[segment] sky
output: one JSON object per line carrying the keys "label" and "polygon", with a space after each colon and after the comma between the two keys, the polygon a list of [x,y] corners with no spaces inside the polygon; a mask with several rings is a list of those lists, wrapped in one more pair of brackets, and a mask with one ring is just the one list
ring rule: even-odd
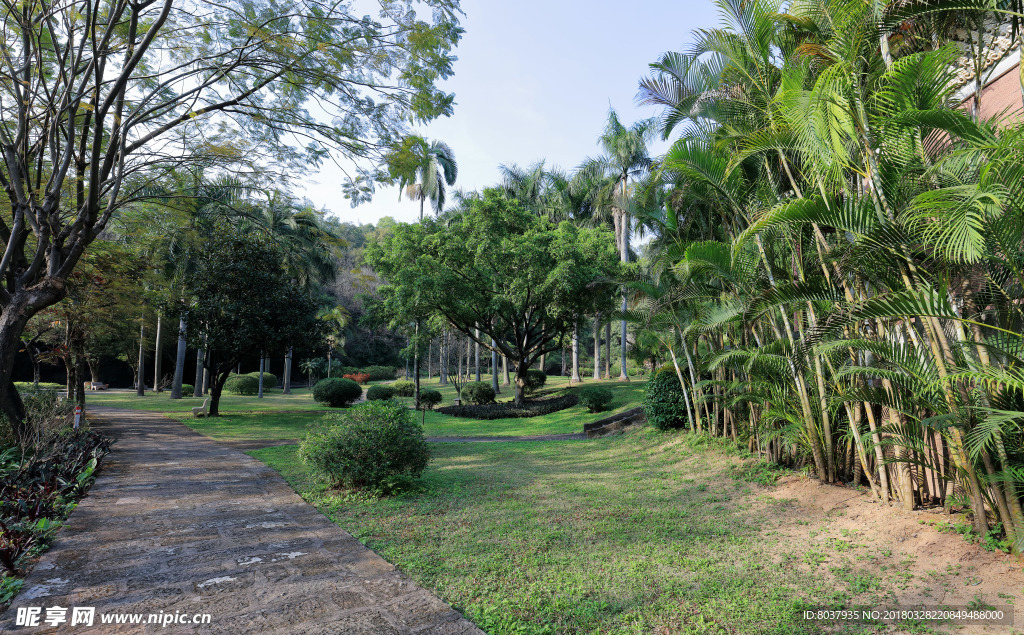
{"label": "sky", "polygon": [[[457,96],[453,114],[415,130],[429,139],[442,139],[452,148],[460,168],[456,187],[471,192],[500,182],[499,164],[525,166],[545,158],[548,165],[571,170],[587,157],[600,154],[597,142],[612,107],[626,124],[660,114],[656,108],[635,106],[638,81],[665,50],[683,50],[692,30],[717,24],[717,10],[710,0],[636,0],[630,3],[608,0],[503,0],[462,0],[464,36],[457,50],[453,76],[440,85]],[[348,223],[375,223],[385,215],[407,223],[418,219],[419,204],[399,198],[398,188],[378,188],[373,201],[352,209],[341,193],[342,171],[328,163],[319,173],[309,177],[305,191],[296,192]],[[652,155],[663,153],[668,144],[661,141],[652,146]]]}

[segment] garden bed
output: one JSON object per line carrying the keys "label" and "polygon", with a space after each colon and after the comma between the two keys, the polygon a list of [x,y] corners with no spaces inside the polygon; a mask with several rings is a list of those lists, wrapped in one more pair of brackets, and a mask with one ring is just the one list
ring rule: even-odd
{"label": "garden bed", "polygon": [[435,410],[442,414],[456,417],[483,420],[489,420],[511,418],[526,418],[546,415],[575,406],[578,401],[577,395],[571,394],[549,399],[539,400],[527,400],[521,407],[517,407],[511,402],[475,405],[448,406]]}

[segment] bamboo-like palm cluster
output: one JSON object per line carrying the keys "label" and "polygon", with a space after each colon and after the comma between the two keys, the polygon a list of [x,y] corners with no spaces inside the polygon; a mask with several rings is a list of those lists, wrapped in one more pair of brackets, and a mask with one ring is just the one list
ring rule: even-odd
{"label": "bamboo-like palm cluster", "polygon": [[687,425],[695,432],[734,437],[772,461],[809,466],[822,481],[864,484],[881,500],[906,507],[943,505],[970,508],[978,536],[1003,536],[1019,551],[1024,547],[1021,485],[1024,480],[1024,294],[1024,132],[1012,111],[986,121],[977,104],[962,106],[954,98],[956,63],[965,47],[948,35],[972,25],[1014,20],[1013,14],[991,9],[936,10],[937,3],[854,1],[793,2],[720,0],[724,26],[695,33],[692,50],[664,55],[641,85],[640,101],[663,106],[662,134],[678,138],[637,193],[647,209],[636,216],[654,230],[644,275],[633,283],[631,318],[659,336],[689,397]]}

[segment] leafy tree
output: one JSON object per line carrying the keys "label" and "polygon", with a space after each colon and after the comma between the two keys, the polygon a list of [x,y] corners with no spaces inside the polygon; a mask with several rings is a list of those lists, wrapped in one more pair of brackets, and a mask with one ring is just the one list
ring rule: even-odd
{"label": "leafy tree", "polygon": [[258,236],[243,236],[225,229],[194,254],[194,270],[185,282],[195,301],[189,312],[189,337],[197,347],[206,346],[205,365],[211,376],[211,395],[210,416],[218,416],[220,399],[225,382],[243,357],[253,351],[282,354],[290,347],[312,347],[323,341],[322,321],[317,318],[317,304],[309,294],[294,285],[282,266],[281,255]]}
{"label": "leafy tree", "polygon": [[452,74],[452,50],[460,38],[458,0],[427,0],[429,20],[421,19],[411,0],[385,3],[377,19],[351,14],[351,4],[296,0],[230,0],[214,3],[181,3],[168,0],[129,2],[121,0],[70,0],[56,5],[48,2],[3,3],[1,48],[5,60],[18,60],[0,87],[3,116],[0,126],[0,184],[11,205],[0,221],[4,246],[0,266],[0,410],[18,427],[24,415],[10,376],[26,321],[66,295],[67,281],[82,255],[122,208],[149,197],[152,182],[185,165],[286,178],[322,161],[332,152],[356,162],[356,178],[346,185],[346,193],[356,203],[372,193],[372,179],[380,177],[384,151],[403,135],[408,121],[426,121],[451,113],[454,96],[437,89],[436,83]]}
{"label": "leafy tree", "polygon": [[482,198],[440,219],[427,219],[418,225],[399,225],[383,241],[369,245],[365,257],[387,283],[379,289],[378,311],[399,326],[417,316],[439,315],[457,330],[490,350],[495,350],[516,363],[515,402],[520,405],[524,400],[527,368],[543,354],[559,349],[577,316],[596,310],[604,288],[613,285],[619,269],[612,235],[604,229],[580,228],[566,222],[555,224],[524,209],[518,202],[508,199],[499,190],[486,190]]}

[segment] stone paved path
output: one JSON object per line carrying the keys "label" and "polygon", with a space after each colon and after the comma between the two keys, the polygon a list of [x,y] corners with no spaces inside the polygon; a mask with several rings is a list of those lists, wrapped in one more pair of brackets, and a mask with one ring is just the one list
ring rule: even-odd
{"label": "stone paved path", "polygon": [[[277,473],[251,457],[210,440],[159,414],[96,409],[101,431],[118,439],[95,485],[27,579],[22,593],[0,618],[0,633],[52,632],[57,629],[15,627],[17,607],[48,607],[96,607],[97,619],[93,629],[63,624],[60,633],[206,633],[483,634],[451,607],[410,580],[302,500]],[[212,623],[205,626],[100,626],[100,613],[160,613],[211,613]]]}

